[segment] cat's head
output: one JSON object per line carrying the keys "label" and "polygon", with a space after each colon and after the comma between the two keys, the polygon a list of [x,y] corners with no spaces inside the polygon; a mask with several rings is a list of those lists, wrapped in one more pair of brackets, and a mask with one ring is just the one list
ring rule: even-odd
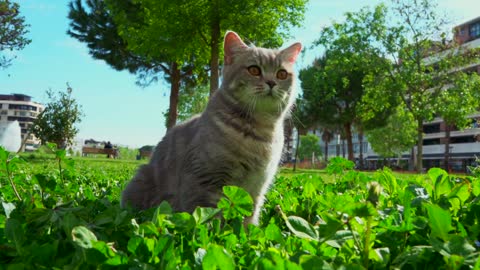
{"label": "cat's head", "polygon": [[274,113],[276,112],[281,113],[292,104],[294,97],[294,63],[302,47],[301,43],[296,43],[282,50],[271,49],[252,47],[247,46],[236,33],[230,31],[226,33],[224,41],[224,61],[222,89],[243,105],[248,106],[250,110],[254,109],[258,112]]}

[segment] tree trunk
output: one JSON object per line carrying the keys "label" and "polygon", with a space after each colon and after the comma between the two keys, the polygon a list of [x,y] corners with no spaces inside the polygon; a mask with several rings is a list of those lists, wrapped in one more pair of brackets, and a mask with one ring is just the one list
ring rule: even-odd
{"label": "tree trunk", "polygon": [[353,145],[352,138],[351,125],[350,123],[346,123],[344,126],[345,130],[345,134],[347,142],[347,146],[348,150],[347,152],[348,154],[348,158],[350,161],[354,161]]}
{"label": "tree trunk", "polygon": [[416,166],[416,170],[418,173],[422,173],[423,169],[423,122],[422,120],[418,120],[417,125],[418,125],[417,130],[417,153]]}
{"label": "tree trunk", "polygon": [[211,47],[210,70],[210,97],[218,89],[219,85],[219,64],[220,28],[220,22],[219,13],[218,0],[213,0],[213,4],[211,16]]}
{"label": "tree trunk", "polygon": [[408,165],[408,169],[409,171],[413,171],[415,166],[414,167],[415,159],[415,147],[412,147],[411,151],[410,152],[409,160]]}
{"label": "tree trunk", "polygon": [[451,127],[449,124],[445,123],[446,124],[445,137],[445,146],[444,161],[444,165],[445,171],[449,172],[449,166],[450,148],[450,143],[451,131]]}
{"label": "tree trunk", "polygon": [[359,138],[359,149],[360,153],[359,154],[359,165],[360,169],[363,169],[364,165],[363,160],[363,132],[359,132],[358,136]]}
{"label": "tree trunk", "polygon": [[175,126],[177,119],[177,108],[179,95],[180,85],[181,75],[180,70],[177,63],[172,63],[171,68],[171,87],[170,96],[169,111],[167,123],[167,131],[173,127]]}
{"label": "tree trunk", "polygon": [[329,162],[328,161],[328,142],[325,141],[325,145],[324,156],[325,163]]}

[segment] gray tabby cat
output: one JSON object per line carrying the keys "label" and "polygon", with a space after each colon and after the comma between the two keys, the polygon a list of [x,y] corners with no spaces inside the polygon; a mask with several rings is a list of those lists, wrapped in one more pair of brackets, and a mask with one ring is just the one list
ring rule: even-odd
{"label": "gray tabby cat", "polygon": [[301,49],[301,43],[296,43],[283,50],[274,50],[262,48],[248,47],[235,32],[227,32],[224,41],[224,56],[223,81],[221,86],[210,99],[206,109],[203,113],[171,129],[157,146],[149,164],[142,166],[122,193],[122,205],[130,204],[137,209],[144,209],[159,205],[164,200],[168,201],[176,211],[192,212],[197,206],[214,207],[222,195],[222,186],[233,185],[244,188],[254,198],[255,212],[248,222],[257,223],[265,194],[273,179],[279,163],[284,142],[283,127],[284,119],[294,100],[293,86],[294,80],[293,65]]}

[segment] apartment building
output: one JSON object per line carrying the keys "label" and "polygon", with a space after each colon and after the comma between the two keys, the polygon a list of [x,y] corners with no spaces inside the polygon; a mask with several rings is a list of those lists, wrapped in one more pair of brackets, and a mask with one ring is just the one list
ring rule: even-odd
{"label": "apartment building", "polygon": [[[7,122],[12,122],[16,120],[18,121],[21,129],[21,139],[24,140],[27,135],[28,131],[36,117],[43,111],[44,107],[42,104],[32,101],[32,98],[30,96],[21,94],[14,94],[8,95],[0,94],[0,122],[4,123]],[[25,144],[24,151],[32,151],[36,149],[41,142],[34,136],[30,134]]]}
{"label": "apartment building", "polygon": [[[480,112],[470,116],[471,120],[471,124],[469,128],[461,131],[454,127],[450,127],[449,157],[449,166],[451,171],[466,172],[468,167],[475,163],[477,155],[480,159]],[[433,167],[444,167],[446,135],[447,126],[441,118],[437,118],[432,121],[424,124],[423,128],[424,132],[423,149],[423,165],[425,169]],[[479,17],[454,27],[455,32],[454,39],[462,45],[471,48],[480,48],[480,17]],[[382,166],[383,158],[374,152],[369,143],[365,141],[363,147],[364,168],[374,169]],[[329,157],[338,156],[346,156],[346,143],[341,140],[339,135],[334,135],[335,139],[328,143],[328,153]],[[356,159],[360,158],[360,142],[357,134],[353,134],[354,155]],[[412,151],[403,153],[400,158],[402,161],[402,168],[406,169],[408,166],[408,161],[412,156]],[[480,60],[476,63],[464,68],[464,72],[475,72],[480,74]],[[321,141],[322,151],[325,147],[325,142]]]}

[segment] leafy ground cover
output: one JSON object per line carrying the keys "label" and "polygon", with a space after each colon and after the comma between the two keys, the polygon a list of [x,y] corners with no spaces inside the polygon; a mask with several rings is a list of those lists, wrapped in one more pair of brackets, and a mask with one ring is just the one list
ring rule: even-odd
{"label": "leafy ground cover", "polygon": [[342,159],[333,159],[325,171],[304,171],[298,173],[282,170],[268,195],[259,226],[243,225],[244,216],[252,214],[252,199],[245,191],[236,187],[226,187],[217,208],[197,208],[194,213],[174,213],[166,202],[156,208],[138,213],[118,207],[120,192],[140,163],[67,158],[64,151],[57,150],[54,157],[37,158],[19,157],[0,149],[0,269],[298,269],[480,269],[479,251],[480,247],[480,179],[474,176],[451,176],[441,169],[431,169],[427,175],[395,175],[389,169],[366,174],[352,170],[353,164]]}

